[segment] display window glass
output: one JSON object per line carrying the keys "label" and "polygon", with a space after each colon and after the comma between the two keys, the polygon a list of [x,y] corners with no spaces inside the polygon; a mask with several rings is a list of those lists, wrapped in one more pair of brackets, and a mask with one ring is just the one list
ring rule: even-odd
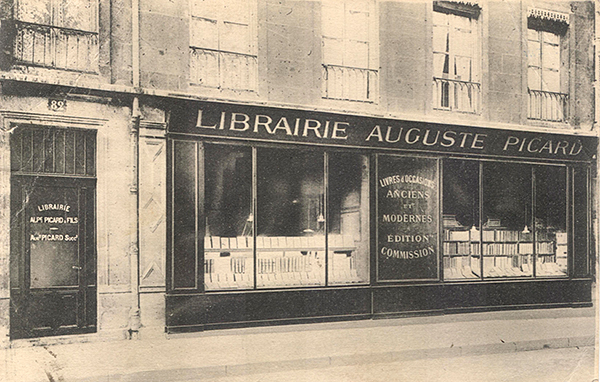
{"label": "display window glass", "polygon": [[173,141],[173,154],[172,164],[173,168],[172,187],[172,197],[174,202],[172,208],[172,220],[173,230],[171,247],[173,251],[171,267],[174,271],[171,277],[171,286],[175,289],[196,289],[198,285],[197,275],[198,271],[198,224],[197,220],[198,208],[198,188],[197,179],[199,159],[197,143],[186,141]]}
{"label": "display window glass", "polygon": [[348,284],[368,281],[369,227],[368,207],[369,203],[369,188],[368,157],[364,155],[357,155],[349,153],[333,153],[328,155],[329,161],[328,171],[329,175],[328,214],[328,280],[330,284]]}
{"label": "display window glass", "polygon": [[325,199],[324,176],[324,158],[322,153],[299,150],[279,149],[266,149],[257,149],[257,287],[316,286],[325,285]]}
{"label": "display window glass", "polygon": [[369,156],[345,152],[327,153],[323,151],[209,144],[201,145],[204,189],[204,286],[207,291],[264,288],[307,287],[333,285],[344,285],[369,282]]}
{"label": "display window glass", "polygon": [[567,257],[568,251],[567,228],[567,205],[566,200],[567,190],[566,186],[567,182],[566,167],[558,166],[535,167],[535,189],[536,197],[535,220],[534,224],[535,230],[536,252],[536,276],[567,276]]}
{"label": "display window glass", "polygon": [[252,174],[252,150],[248,147],[215,145],[206,145],[204,149],[205,196],[204,279],[206,290],[225,289],[247,289],[254,287],[253,234]]}
{"label": "display window glass", "polygon": [[443,258],[444,280],[451,281],[491,278],[559,277],[568,275],[567,182],[567,166],[534,165],[517,163],[483,162],[460,160],[445,160],[443,180]]}
{"label": "display window glass", "polygon": [[482,241],[483,269],[484,277],[533,277],[533,267],[532,198],[532,165],[488,162],[483,164],[483,210]]}
{"label": "display window glass", "polygon": [[444,255],[443,262],[444,279],[449,280],[469,280],[481,278],[481,252],[479,222],[479,163],[474,161],[449,160],[444,162],[443,197],[443,251]]}

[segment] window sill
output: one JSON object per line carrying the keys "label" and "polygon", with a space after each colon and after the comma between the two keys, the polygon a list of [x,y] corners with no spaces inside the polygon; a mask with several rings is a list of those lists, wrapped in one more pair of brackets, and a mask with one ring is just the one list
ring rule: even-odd
{"label": "window sill", "polygon": [[94,84],[102,83],[109,84],[109,80],[105,78],[98,72],[89,72],[72,70],[21,64],[15,64],[10,69],[5,72],[10,77],[16,77],[15,79],[31,82],[71,86],[89,86],[94,87]]}
{"label": "window sill", "polygon": [[257,101],[262,100],[257,90],[258,89],[232,89],[211,87],[195,83],[189,83],[188,92],[193,95],[200,95],[200,96],[213,98],[221,100],[234,100]]}
{"label": "window sill", "polygon": [[567,121],[562,122],[556,121],[551,121],[532,119],[527,119],[527,125],[552,129],[563,130],[574,130],[573,126]]}

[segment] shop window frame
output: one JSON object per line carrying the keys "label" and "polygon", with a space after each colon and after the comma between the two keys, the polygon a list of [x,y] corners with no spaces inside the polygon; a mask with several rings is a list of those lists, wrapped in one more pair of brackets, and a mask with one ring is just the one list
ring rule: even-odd
{"label": "shop window frame", "polygon": [[[471,161],[479,164],[479,224],[477,229],[481,234],[483,225],[484,200],[483,175],[485,163],[522,164],[531,165],[531,206],[529,210],[531,214],[530,221],[535,222],[537,202],[535,173],[535,169],[541,167],[565,167],[565,219],[567,238],[567,269],[565,275],[539,275],[536,268],[538,259],[537,246],[538,241],[535,232],[535,223],[531,226],[533,251],[532,276],[498,277],[485,277],[483,261],[481,262],[480,277],[476,279],[447,279],[444,274],[444,268],[443,259],[445,255],[442,245],[440,253],[441,261],[439,265],[441,273],[440,281],[447,284],[479,282],[500,282],[558,280],[571,279],[575,277],[588,277],[590,273],[589,266],[589,260],[592,254],[589,241],[590,229],[589,211],[586,211],[585,230],[575,230],[575,211],[574,197],[576,190],[573,173],[578,169],[586,174],[584,195],[580,196],[586,206],[589,206],[590,190],[590,184],[589,169],[584,166],[577,166],[573,164],[557,163],[545,163],[517,160],[505,160],[456,157],[443,157],[442,161],[440,179],[442,186],[440,193],[440,213],[444,214],[443,201],[443,181],[445,162],[449,160]],[[575,259],[575,235],[580,235],[585,237],[584,249],[585,253],[581,254]],[[585,262],[586,270],[576,275],[574,262]],[[479,253],[483,255],[483,241],[479,239]],[[441,239],[443,232],[443,228],[440,224],[441,230]]]}
{"label": "shop window frame", "polygon": [[[591,171],[587,163],[540,162],[516,159],[500,159],[454,156],[410,155],[406,153],[394,153],[378,150],[358,151],[352,148],[330,147],[308,147],[304,145],[295,145],[291,146],[281,143],[271,143],[263,142],[249,143],[233,140],[206,139],[202,140],[192,137],[169,138],[167,193],[169,202],[166,210],[169,216],[167,250],[167,292],[172,293],[241,293],[267,291],[311,290],[316,289],[423,284],[450,284],[492,282],[513,282],[518,281],[529,282],[553,280],[566,280],[589,277],[591,270],[589,262],[594,258],[594,249],[591,245],[591,223],[590,210],[576,212],[577,205],[589,207],[591,194]],[[303,286],[260,288],[256,286],[257,280],[254,276],[254,286],[250,289],[235,289],[205,290],[203,267],[197,266],[196,276],[197,282],[193,288],[175,288],[171,277],[174,271],[172,242],[173,232],[173,168],[174,142],[186,142],[196,145],[202,164],[198,165],[196,183],[201,177],[203,164],[202,147],[206,144],[251,147],[253,152],[253,212],[255,216],[253,224],[253,256],[256,270],[256,191],[256,151],[262,148],[275,148],[289,150],[308,150],[324,156],[339,152],[353,153],[367,156],[369,162],[368,169],[369,173],[368,227],[368,243],[369,252],[367,257],[368,279],[362,283],[342,284],[330,284],[328,278],[329,256],[328,235],[325,235],[326,245],[325,286]],[[542,166],[561,167],[566,169],[565,192],[567,247],[567,273],[563,275],[540,276],[536,269],[528,277],[486,277],[481,263],[480,277],[476,279],[448,279],[444,277],[443,219],[444,209],[444,188],[443,184],[445,164],[446,160],[468,161],[478,163],[479,205],[479,215],[478,230],[482,233],[484,203],[483,174],[485,163],[522,164],[531,166],[532,176],[535,169]],[[413,157],[435,159],[438,164],[438,245],[437,278],[424,280],[415,279],[382,281],[377,279],[377,239],[379,232],[377,217],[377,158],[382,155],[397,157]],[[204,259],[202,253],[204,235],[198,234],[196,261],[199,265]],[[534,179],[531,178],[532,200],[530,211],[533,214],[537,205]],[[325,207],[327,232],[331,223],[328,210],[329,200]],[[326,199],[329,191],[327,171],[324,176]],[[198,218],[198,230],[202,233],[203,226],[202,219]],[[537,265],[537,252],[534,248],[533,267]],[[203,178],[197,192],[204,193]],[[479,253],[483,253],[483,242],[479,241]],[[203,204],[198,207],[198,212],[204,208]],[[586,184],[574,184],[578,181]]]}
{"label": "shop window frame", "polygon": [[[167,231],[167,247],[166,288],[169,293],[204,293],[208,294],[241,293],[268,291],[312,290],[317,289],[367,287],[371,284],[373,268],[371,262],[372,257],[373,207],[372,186],[373,156],[368,153],[342,148],[311,147],[294,145],[292,147],[275,143],[254,143],[250,144],[233,140],[225,142],[211,139],[199,140],[189,137],[169,138],[168,144],[167,167],[167,214],[168,218]],[[325,218],[325,244],[324,285],[304,285],[261,287],[257,285],[257,248],[256,244],[257,230],[257,182],[257,150],[268,148],[288,150],[303,150],[309,152],[318,153],[323,156],[324,164],[323,178],[324,182],[325,202],[324,210]],[[253,288],[207,290],[204,281],[204,244],[205,192],[204,169],[205,164],[204,153],[204,145],[251,147],[253,173],[252,177],[253,233]],[[366,216],[368,229],[366,234],[367,252],[364,259],[366,268],[364,281],[342,284],[330,284],[329,279],[329,236],[328,232],[330,225],[328,202],[329,187],[328,156],[333,153],[350,153],[366,156],[368,161],[367,169],[368,173],[368,195]],[[174,241],[175,229],[174,208],[176,202],[173,188],[175,180],[175,142],[184,142],[195,145],[195,149],[197,164],[194,171],[196,175],[194,192],[196,198],[195,217],[196,221],[195,234],[195,280],[193,286],[178,287],[175,282],[175,253],[177,249]]]}

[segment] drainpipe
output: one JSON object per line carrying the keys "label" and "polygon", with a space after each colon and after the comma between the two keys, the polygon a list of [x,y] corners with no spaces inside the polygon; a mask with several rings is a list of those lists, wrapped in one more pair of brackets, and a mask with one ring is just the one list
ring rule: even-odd
{"label": "drainpipe", "polygon": [[[132,101],[131,128],[130,134],[131,144],[132,181],[130,187],[132,210],[131,229],[132,235],[129,252],[131,273],[130,277],[132,301],[129,315],[128,334],[130,339],[137,338],[141,327],[140,300],[139,259],[139,243],[140,239],[139,218],[139,130],[141,115],[139,103],[139,97],[135,96]],[[132,84],[135,90],[139,90],[140,84],[140,65],[139,61],[140,47],[139,12],[139,0],[132,0]]]}
{"label": "drainpipe", "polygon": [[[591,222],[592,236],[594,239],[595,256],[593,266],[595,289],[591,289],[593,294],[592,299],[594,306],[596,306],[600,293],[598,286],[600,279],[600,229],[599,225],[600,205],[600,158],[597,151],[595,158],[596,164],[595,182],[591,184],[594,189],[588,197],[592,197],[595,203],[591,215]],[[594,96],[594,120],[592,129],[594,129],[600,141],[600,28],[600,4],[595,1],[594,12],[594,57],[594,82],[593,86]],[[598,334],[595,339],[598,340]]]}

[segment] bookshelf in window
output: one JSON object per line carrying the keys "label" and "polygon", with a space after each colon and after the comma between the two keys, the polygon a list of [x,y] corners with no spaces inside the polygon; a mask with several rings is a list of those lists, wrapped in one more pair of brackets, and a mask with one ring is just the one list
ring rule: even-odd
{"label": "bookshelf in window", "polygon": [[[325,235],[316,235],[312,236],[294,236],[256,237],[256,263],[254,259],[253,237],[227,237],[207,236],[204,240],[205,290],[252,289],[254,285],[254,264],[256,264],[257,287],[269,288],[278,287],[319,286],[325,285]],[[358,275],[353,253],[357,248],[353,237],[348,235],[329,235],[329,261],[335,264],[331,278],[349,283],[357,283],[362,281]]]}
{"label": "bookshelf in window", "polygon": [[547,277],[567,276],[567,233],[561,230],[542,229],[536,231],[536,276]]}
{"label": "bookshelf in window", "polygon": [[545,229],[537,230],[534,235],[526,226],[522,231],[512,230],[487,224],[483,227],[482,242],[484,277],[489,278],[520,277],[530,277],[534,275],[533,263],[534,255],[536,259],[535,276],[567,276],[567,241],[566,232],[552,229]]}
{"label": "bookshelf in window", "polygon": [[480,279],[481,262],[480,249],[480,238],[479,231],[474,228],[466,227],[462,225],[455,219],[454,215],[444,215],[443,261],[444,273],[444,279],[456,281],[463,280],[473,280]]}
{"label": "bookshelf in window", "polygon": [[482,248],[484,260],[483,269],[484,277],[489,278],[520,277],[533,277],[533,272],[532,262],[533,256],[533,236],[527,227],[522,231],[511,230],[501,227],[494,227],[492,223],[483,228],[483,236]]}

